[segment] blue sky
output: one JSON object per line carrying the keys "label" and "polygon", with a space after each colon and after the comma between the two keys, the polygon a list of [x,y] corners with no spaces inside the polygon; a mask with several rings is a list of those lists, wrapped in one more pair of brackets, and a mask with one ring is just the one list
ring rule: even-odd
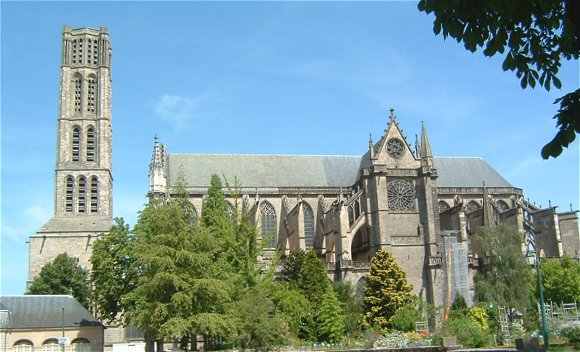
{"label": "blue sky", "polygon": [[454,41],[433,36],[432,17],[418,12],[414,2],[333,2],[315,3],[293,2],[190,2],[64,3],[2,2],[1,150],[2,202],[1,294],[22,294],[26,278],[26,239],[53,214],[53,196],[59,63],[62,26],[108,26],[113,42],[113,135],[114,213],[133,224],[147,192],[147,169],[155,133],[174,152],[223,153],[361,154],[366,151],[369,132],[378,139],[387,123],[387,109],[394,106],[401,124],[411,139],[425,120],[435,155],[484,157],[514,185],[524,188],[527,196],[546,206],[549,199],[566,211],[570,203],[579,208],[579,155],[577,142],[557,160],[543,161],[538,150],[554,135],[554,99],[579,86],[578,62],[565,62],[561,70],[562,91],[522,90],[514,74],[501,71],[501,58],[485,59],[481,53],[471,54]]}

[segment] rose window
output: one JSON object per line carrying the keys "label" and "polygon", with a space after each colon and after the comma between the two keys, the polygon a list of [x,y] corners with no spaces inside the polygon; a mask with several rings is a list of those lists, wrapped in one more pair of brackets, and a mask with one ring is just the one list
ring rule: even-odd
{"label": "rose window", "polygon": [[388,183],[387,188],[388,201],[388,205],[390,209],[415,209],[415,190],[413,185],[411,182],[403,180],[395,180]]}
{"label": "rose window", "polygon": [[392,138],[387,141],[387,151],[390,156],[394,158],[399,158],[403,155],[405,148],[404,150],[404,145],[402,141],[400,139],[396,138]]}

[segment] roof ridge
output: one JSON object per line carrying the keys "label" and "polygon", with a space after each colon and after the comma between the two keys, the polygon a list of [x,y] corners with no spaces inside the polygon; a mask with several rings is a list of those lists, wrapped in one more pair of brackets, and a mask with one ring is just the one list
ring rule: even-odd
{"label": "roof ridge", "polygon": [[258,153],[254,154],[250,153],[222,153],[224,154],[216,153],[168,153],[169,155],[186,156],[190,156],[188,155],[195,156],[277,156],[300,157],[352,157],[361,158],[362,155],[335,154],[268,154]]}

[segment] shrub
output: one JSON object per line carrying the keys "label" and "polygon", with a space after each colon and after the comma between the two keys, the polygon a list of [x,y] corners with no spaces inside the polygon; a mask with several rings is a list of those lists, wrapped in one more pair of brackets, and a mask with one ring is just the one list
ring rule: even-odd
{"label": "shrub", "polygon": [[373,347],[376,348],[405,348],[409,345],[409,340],[405,334],[398,332],[392,332],[382,336],[374,342]]}
{"label": "shrub", "polygon": [[476,322],[466,317],[459,317],[455,318],[452,318],[447,321],[447,327],[449,331],[456,336],[459,343],[467,347],[482,347],[488,344],[490,339],[488,332],[481,328],[481,326]]}
{"label": "shrub", "polygon": [[569,343],[574,345],[575,349],[580,349],[580,326],[574,326],[572,327],[567,327],[562,329],[561,331],[561,335],[568,339]]}
{"label": "shrub", "polygon": [[470,309],[469,310],[467,315],[470,320],[476,323],[480,326],[482,330],[488,332],[489,330],[488,316],[486,311],[485,308],[479,306],[475,306]]}
{"label": "shrub", "polygon": [[394,315],[390,318],[389,322],[390,328],[400,331],[408,332],[415,330],[415,322],[422,320],[420,312],[416,309],[415,305],[410,304],[402,307],[397,310]]}

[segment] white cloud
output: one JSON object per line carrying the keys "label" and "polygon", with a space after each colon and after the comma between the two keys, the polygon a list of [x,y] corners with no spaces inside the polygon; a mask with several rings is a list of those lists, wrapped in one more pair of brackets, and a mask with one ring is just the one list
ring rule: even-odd
{"label": "white cloud", "polygon": [[2,235],[3,239],[11,241],[21,241],[25,239],[36,231],[45,223],[50,219],[51,215],[50,209],[41,205],[33,205],[23,210],[21,218],[23,220],[13,223],[3,222],[2,227]]}
{"label": "white cloud", "polygon": [[184,128],[194,117],[196,112],[199,108],[201,102],[207,98],[204,94],[197,97],[190,97],[175,95],[165,94],[160,96],[155,105],[155,113],[164,120],[172,124],[176,128]]}

